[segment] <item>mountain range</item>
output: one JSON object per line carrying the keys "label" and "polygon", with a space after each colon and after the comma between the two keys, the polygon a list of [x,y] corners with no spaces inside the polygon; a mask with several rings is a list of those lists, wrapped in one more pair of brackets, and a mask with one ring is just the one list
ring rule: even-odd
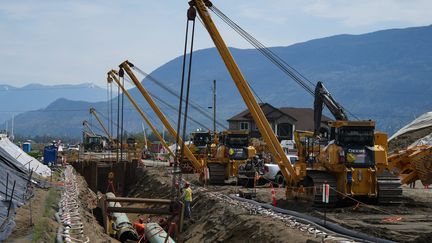
{"label": "mountain range", "polygon": [[[347,108],[352,119],[376,119],[378,129],[391,134],[408,122],[432,108],[431,94],[432,62],[432,26],[424,26],[401,29],[392,29],[357,35],[338,35],[309,41],[288,46],[270,47],[272,51],[314,83],[322,80],[337,101]],[[313,107],[313,97],[267,60],[256,49],[241,49],[231,48],[232,53],[245,76],[261,101],[270,103],[277,107]],[[213,80],[217,80],[217,117],[222,122],[246,107],[215,48],[194,51],[191,81],[191,100],[205,109],[213,104],[211,88]],[[80,136],[82,120],[89,119],[88,108],[93,107],[106,114],[107,102],[91,102],[73,101],[64,96],[37,112],[26,112],[15,116],[15,132],[24,135],[38,135],[45,134],[66,136]],[[178,92],[180,88],[182,55],[170,61],[153,71],[150,75],[166,86]],[[124,119],[126,131],[141,131],[141,119],[133,109],[130,103],[125,101]],[[142,82],[146,88],[172,105],[178,106],[178,99],[159,87],[151,79],[145,78]],[[151,113],[137,90],[133,87],[130,91],[146,112]],[[211,127],[211,121],[191,109],[191,116]],[[175,122],[176,113],[161,103],[161,108]],[[149,115],[156,125],[162,127],[153,116]],[[191,123],[188,129],[194,129],[199,127]],[[145,70],[139,63],[131,62]],[[99,100],[106,100],[106,96]]]}
{"label": "mountain range", "polygon": [[0,124],[8,120],[13,116],[24,112],[36,110],[44,108],[59,98],[63,98],[76,101],[83,100],[90,102],[94,102],[106,100],[106,90],[96,85],[89,83],[81,83],[83,84],[69,85],[51,85],[31,84],[21,87],[16,87],[4,84],[0,84]]}

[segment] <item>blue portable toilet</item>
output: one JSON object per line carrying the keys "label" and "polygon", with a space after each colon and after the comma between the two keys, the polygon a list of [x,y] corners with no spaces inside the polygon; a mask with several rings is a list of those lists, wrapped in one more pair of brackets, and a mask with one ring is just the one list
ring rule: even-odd
{"label": "blue portable toilet", "polygon": [[44,151],[43,158],[44,156],[43,163],[43,164],[48,165],[50,162],[52,166],[53,165],[56,164],[57,158],[57,148],[53,145],[49,145],[51,146],[45,146]]}
{"label": "blue portable toilet", "polygon": [[31,143],[27,142],[26,142],[22,144],[22,150],[27,153],[31,152]]}

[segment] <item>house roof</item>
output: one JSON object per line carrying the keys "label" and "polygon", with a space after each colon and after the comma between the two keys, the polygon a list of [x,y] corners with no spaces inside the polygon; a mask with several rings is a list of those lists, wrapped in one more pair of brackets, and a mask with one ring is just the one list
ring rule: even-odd
{"label": "house roof", "polygon": [[[293,120],[296,120],[294,116],[293,118],[290,114],[285,113],[279,109],[273,106],[268,103],[260,103],[259,105],[267,117],[271,114],[275,114],[273,113],[278,112],[281,114],[285,115],[289,117]],[[226,121],[248,121],[252,119],[252,117],[248,109],[245,109],[245,110],[230,118]]]}
{"label": "house roof", "polygon": [[[302,108],[286,107],[282,107],[278,109],[294,118],[296,118],[295,129],[298,130],[308,130],[310,131],[314,129],[314,110],[311,108]],[[321,121],[324,122],[330,121],[332,120],[328,117],[322,114],[322,118]]]}
{"label": "house roof", "polygon": [[[267,107],[273,110],[266,113],[266,116],[276,110],[291,118],[295,121],[294,124],[296,130],[314,130],[314,110],[311,108],[304,108],[286,107],[276,108],[271,105],[267,103],[260,104],[261,108]],[[243,121],[249,121],[252,119],[250,113],[248,109],[247,109],[228,119],[228,122]],[[322,115],[322,122],[331,121],[331,119],[324,115]]]}

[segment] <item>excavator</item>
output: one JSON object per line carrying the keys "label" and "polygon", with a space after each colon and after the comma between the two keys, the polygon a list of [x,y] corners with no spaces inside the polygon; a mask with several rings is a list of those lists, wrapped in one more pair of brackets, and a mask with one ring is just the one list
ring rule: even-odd
{"label": "excavator", "polygon": [[[191,0],[188,12],[195,10],[198,14],[201,20],[213,41],[247,107],[250,112],[267,147],[273,156],[285,179],[288,193],[293,189],[308,192],[315,204],[322,204],[322,186],[327,183],[330,187],[329,203],[334,204],[347,197],[366,197],[370,199],[377,199],[381,202],[392,202],[399,199],[401,193],[400,182],[388,171],[387,150],[387,137],[385,133],[375,132],[375,122],[370,120],[362,121],[349,121],[334,100],[325,91],[322,85],[315,88],[319,94],[316,100],[316,105],[318,109],[323,103],[330,106],[330,110],[336,115],[336,121],[329,122],[330,131],[326,141],[311,142],[315,137],[314,131],[296,135],[298,144],[301,150],[299,161],[292,165],[286,155],[255,97],[247,81],[244,77],[213,21],[209,10],[218,11],[210,0]],[[321,128],[314,129],[319,132]],[[317,122],[322,122],[316,117]],[[323,149],[320,148],[323,142]]]}

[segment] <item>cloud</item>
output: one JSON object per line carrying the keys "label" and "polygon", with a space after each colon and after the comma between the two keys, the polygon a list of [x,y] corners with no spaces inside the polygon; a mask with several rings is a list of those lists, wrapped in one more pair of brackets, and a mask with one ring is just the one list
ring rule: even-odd
{"label": "cloud", "polygon": [[359,1],[339,0],[268,0],[266,1],[249,1],[245,3],[240,0],[238,4],[229,7],[236,9],[237,15],[250,20],[269,23],[270,24],[302,24],[294,20],[299,17],[304,18],[307,14],[310,18],[325,19],[332,19],[348,27],[371,26],[384,23],[392,22],[413,25],[423,25],[431,23],[432,1],[428,0],[363,0]]}
{"label": "cloud", "polygon": [[348,1],[343,0],[323,1],[316,0],[318,1],[312,1],[303,7],[304,12],[318,17],[334,19],[349,27],[368,26],[390,22],[404,23],[414,25],[420,25],[429,24],[431,21],[432,1],[428,0],[413,0],[409,1],[401,0],[378,0]]}
{"label": "cloud", "polygon": [[[149,72],[182,53],[186,18],[187,1],[99,0],[27,0],[13,1],[1,1],[0,8],[0,54],[0,66],[4,69],[2,81],[16,85],[22,85],[33,82],[44,83],[71,83],[96,82],[100,85],[104,84],[104,76],[107,70],[116,66],[125,59],[129,59],[135,63],[143,63],[143,69]],[[315,38],[342,33],[363,33],[385,28],[404,27],[429,24],[432,1],[424,0],[375,0],[352,1],[332,0],[323,1],[313,0],[214,0],[217,7],[250,33],[266,45],[286,45]],[[226,42],[231,46],[243,48],[251,48],[248,44],[213,15]],[[213,43],[202,26],[197,24],[196,49],[214,47]]]}

